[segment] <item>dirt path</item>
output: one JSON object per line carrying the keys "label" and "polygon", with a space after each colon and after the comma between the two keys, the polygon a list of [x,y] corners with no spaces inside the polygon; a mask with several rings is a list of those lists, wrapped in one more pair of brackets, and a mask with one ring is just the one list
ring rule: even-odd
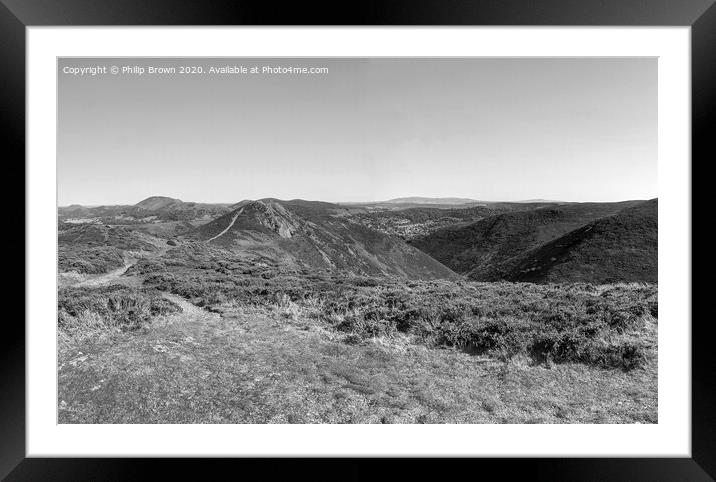
{"label": "dirt path", "polygon": [[70,281],[65,284],[70,286],[92,288],[104,286],[111,284],[120,284],[135,287],[141,286],[142,278],[138,276],[124,276],[127,270],[140,259],[150,259],[164,255],[173,246],[165,245],[158,245],[158,250],[154,252],[143,252],[139,254],[126,256],[122,267],[116,269],[99,275],[92,275],[88,278],[80,281]]}
{"label": "dirt path", "polygon": [[232,217],[231,221],[227,227],[222,231],[218,234],[207,240],[206,242],[209,242],[214,240],[220,237],[230,230],[231,228],[234,224],[239,215],[243,212],[243,208],[242,208]]}
{"label": "dirt path", "polygon": [[121,276],[138,260],[134,258],[127,258],[122,267],[116,269],[80,282],[74,285],[77,287],[87,287],[91,288],[109,285],[110,284],[124,284],[130,286],[135,286],[140,281],[134,277],[127,277]]}
{"label": "dirt path", "polygon": [[221,316],[217,313],[213,313],[198,307],[181,297],[167,292],[161,292],[161,294],[164,298],[177,304],[182,310],[182,312],[173,316],[173,323],[177,324],[189,324],[189,325],[207,322],[215,322],[220,320]]}

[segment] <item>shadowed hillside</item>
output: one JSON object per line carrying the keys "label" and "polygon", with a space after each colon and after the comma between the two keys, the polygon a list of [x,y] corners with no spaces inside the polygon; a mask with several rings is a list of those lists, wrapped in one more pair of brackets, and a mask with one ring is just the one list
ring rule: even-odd
{"label": "shadowed hillside", "polygon": [[[509,261],[497,272],[495,277],[512,281],[543,282],[577,282],[606,283],[618,281],[638,281],[657,282],[658,274],[657,264],[658,258],[658,201],[654,199],[632,207],[626,208],[614,215],[599,219]],[[480,273],[474,278],[481,278]]]}
{"label": "shadowed hillside", "polygon": [[333,272],[337,271],[368,275],[390,275],[419,279],[454,279],[458,277],[454,272],[424,253],[406,244],[401,240],[364,226],[343,215],[345,209],[335,204],[297,200],[283,201],[272,199],[241,203],[237,209],[201,226],[186,236],[237,252],[262,256],[288,267],[299,268],[306,267]]}
{"label": "shadowed hillside", "polygon": [[614,214],[626,207],[637,205],[643,201],[629,201],[618,203],[579,203],[545,207],[524,211],[515,211],[486,217],[471,224],[448,227],[410,241],[410,244],[422,250],[458,273],[469,273],[476,279],[486,279],[493,276],[495,268],[507,260],[559,237],[596,219]]}

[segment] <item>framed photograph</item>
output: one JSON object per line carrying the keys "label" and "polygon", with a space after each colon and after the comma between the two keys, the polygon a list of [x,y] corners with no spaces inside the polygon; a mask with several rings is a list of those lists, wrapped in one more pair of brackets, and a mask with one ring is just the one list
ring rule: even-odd
{"label": "framed photograph", "polygon": [[255,3],[61,2],[2,0],[3,114],[8,160],[25,179],[25,324],[8,322],[3,360],[0,475],[10,480],[102,480],[131,478],[139,470],[189,470],[177,457],[227,458],[246,467],[249,457],[338,458],[358,472],[368,458],[460,457],[468,470],[492,467],[501,473],[553,480],[711,480],[716,475],[710,323],[692,317],[692,159],[714,156],[707,128],[714,116],[716,9],[710,0],[644,5],[639,2],[509,2],[363,4],[349,17],[304,5],[279,11]]}

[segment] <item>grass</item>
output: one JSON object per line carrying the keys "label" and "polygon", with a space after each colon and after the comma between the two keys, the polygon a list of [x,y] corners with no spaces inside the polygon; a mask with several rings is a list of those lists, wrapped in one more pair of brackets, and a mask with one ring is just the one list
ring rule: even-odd
{"label": "grass", "polygon": [[153,323],[140,330],[115,334],[111,339],[96,339],[89,343],[62,345],[59,372],[59,423],[535,423],[656,423],[656,366],[653,360],[636,371],[608,370],[572,363],[549,366],[525,364],[516,359],[508,362],[470,355],[455,349],[432,349],[408,342],[403,336],[393,338],[377,337],[354,346],[346,343],[344,333],[325,329],[322,322],[299,315],[294,321],[277,307],[235,307],[219,315],[187,305],[181,314],[168,315],[163,323]]}
{"label": "grass", "polygon": [[66,338],[86,337],[91,334],[115,331],[131,331],[139,329],[149,323],[155,317],[181,311],[178,306],[162,297],[158,293],[151,290],[135,289],[119,285],[115,285],[96,289],[78,288],[63,288],[58,291],[58,325],[60,336]]}

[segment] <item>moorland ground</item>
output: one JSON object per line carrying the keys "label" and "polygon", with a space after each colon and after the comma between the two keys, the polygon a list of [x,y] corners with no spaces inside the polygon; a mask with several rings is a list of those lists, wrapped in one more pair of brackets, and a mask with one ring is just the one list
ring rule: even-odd
{"label": "moorland ground", "polygon": [[[462,228],[476,222],[504,226],[504,212],[518,213],[519,234],[499,236],[514,240],[532,233],[524,250],[508,247],[520,258],[600,219],[600,241],[623,231],[639,234],[630,241],[630,251],[655,256],[655,241],[641,232],[652,228],[651,209],[622,213],[623,207],[530,206],[461,206],[380,208],[269,200],[228,205],[203,205],[152,197],[139,207],[61,208],[59,225],[58,366],[59,423],[656,423],[658,294],[655,280],[620,282],[615,267],[575,249],[575,257],[561,252],[560,264],[548,257],[544,270],[552,278],[530,283],[505,281],[481,282],[467,275],[486,260],[478,249],[475,265],[456,271],[401,239],[392,227],[445,239],[445,223],[458,218],[458,253],[465,245],[466,231],[491,239],[483,227]],[[613,281],[555,281],[560,266],[581,261],[579,273],[611,273]],[[495,243],[480,242],[488,254],[501,252]],[[557,214],[533,212],[540,209],[558,210]],[[547,228],[545,219],[557,220]]]}

